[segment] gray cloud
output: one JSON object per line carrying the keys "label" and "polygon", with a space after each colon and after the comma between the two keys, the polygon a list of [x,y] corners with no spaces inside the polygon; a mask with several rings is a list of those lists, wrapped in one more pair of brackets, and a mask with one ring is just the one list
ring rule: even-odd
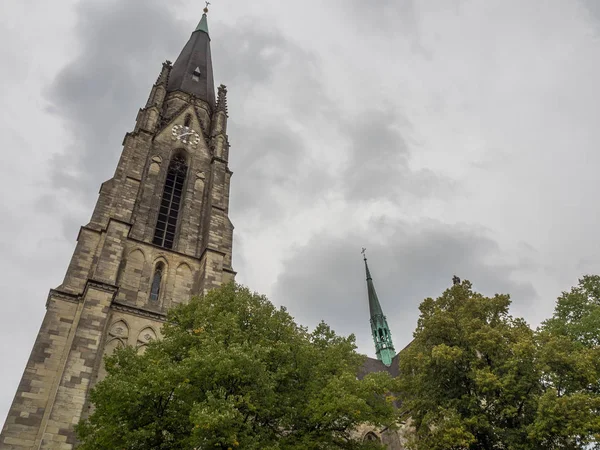
{"label": "gray cloud", "polygon": [[[211,41],[215,78],[231,87],[230,103],[232,112],[236,105],[241,106],[250,101],[255,104],[274,99],[275,103],[285,107],[295,119],[302,118],[317,118],[335,110],[335,99],[329,98],[322,84],[328,80],[321,68],[321,61],[315,52],[308,51],[286,36],[283,30],[253,18],[243,18],[234,25],[218,24],[218,36]],[[277,127],[279,122],[263,122],[270,119],[268,115],[261,118],[261,125]],[[268,104],[266,110],[275,104]]]}
{"label": "gray cloud", "polygon": [[[232,185],[231,216],[235,224],[234,265],[243,281],[270,294],[275,302],[288,305],[301,322],[313,323],[321,317],[343,333],[357,332],[362,349],[371,350],[360,246],[367,245],[377,287],[399,348],[410,339],[422,297],[440,295],[454,273],[473,282],[483,293],[506,292],[512,293],[516,312],[530,318],[547,315],[554,297],[584,273],[599,271],[596,204],[598,140],[596,93],[599,63],[596,39],[599,11],[595,1],[567,2],[552,0],[542,10],[525,2],[443,2],[334,0],[293,6],[274,1],[232,1],[211,10],[210,24],[216,80],[229,86]],[[0,89],[8,100],[0,136],[6,156],[1,182],[7,214],[0,231],[0,272],[5,276],[2,341],[20,343],[2,350],[1,360],[9,362],[1,381],[6,388],[0,399],[0,415],[8,406],[41,319],[47,288],[58,284],[66,268],[77,228],[89,218],[100,183],[112,175],[125,133],[133,127],[137,109],[143,105],[164,59],[174,60],[196,22],[177,18],[202,8],[190,0],[162,3],[157,0],[59,2],[51,8],[32,8],[29,2],[8,2],[9,20],[26,10],[30,28],[0,26],[0,54],[12,69],[1,75]],[[44,97],[51,102],[50,115],[40,109],[39,91],[56,75]],[[31,122],[37,120],[35,137],[31,132]]]}
{"label": "gray cloud", "polygon": [[[287,72],[286,75],[292,75],[302,67],[306,66],[308,60],[315,58],[288,39],[276,28],[268,28],[252,19],[244,19],[232,26],[219,25],[218,36],[227,36],[227,39],[213,39],[211,43],[216,79],[222,79],[224,83],[234,86],[238,93],[238,98],[243,98],[250,90],[270,85],[276,75],[282,77],[282,70]],[[231,42],[237,43],[232,47]],[[303,77],[307,74],[303,71]]]}
{"label": "gray cloud", "polygon": [[278,218],[289,207],[289,197],[294,195],[296,207],[308,202],[330,181],[314,161],[306,157],[306,144],[302,137],[282,124],[270,123],[271,127],[249,127],[233,121],[232,125],[236,130],[235,135],[243,142],[239,147],[232,150],[234,154],[232,166],[235,174],[232,183],[232,191],[231,208],[235,217],[242,221],[247,214],[260,217],[262,223]]}
{"label": "gray cloud", "polygon": [[[186,33],[180,22],[164,12],[164,5],[158,0],[134,0],[125,2],[82,2],[77,5],[77,21],[76,31],[79,51],[58,75],[47,91],[47,97],[51,104],[50,111],[63,119],[74,141],[55,157],[52,167],[52,179],[54,187],[68,190],[70,197],[88,206],[95,200],[100,183],[111,176],[121,151],[121,142],[125,133],[132,129],[138,108],[144,104],[150,88],[161,68],[161,62],[181,48]],[[75,224],[83,222],[80,217],[75,218],[68,215],[64,219],[68,234],[73,237]],[[47,200],[52,201],[52,195],[57,208],[60,203],[55,191]]]}
{"label": "gray cloud", "polygon": [[344,185],[347,198],[352,201],[380,199],[386,198],[396,200],[401,196],[428,197],[434,195],[449,195],[453,182],[428,170],[411,170],[410,165],[411,152],[405,134],[410,132],[410,124],[395,108],[388,108],[366,110],[351,120],[345,120],[341,125],[341,134],[348,137],[349,143],[347,150],[348,164],[341,178]]}
{"label": "gray cloud", "polygon": [[600,5],[597,1],[593,0],[580,0],[581,3],[593,19],[599,22],[600,22]]}
{"label": "gray cloud", "polygon": [[302,323],[314,325],[320,320],[326,320],[336,331],[346,334],[355,333],[361,350],[371,351],[369,317],[364,268],[359,251],[362,245],[367,246],[370,266],[378,294],[393,334],[397,350],[409,343],[417,321],[419,304],[426,297],[437,297],[450,285],[453,274],[472,281],[476,290],[485,294],[510,293],[515,306],[527,308],[538,296],[531,283],[520,282],[513,277],[521,268],[518,264],[501,262],[505,255],[498,245],[484,230],[464,225],[451,225],[430,221],[409,223],[380,219],[371,222],[365,232],[340,236],[330,233],[315,235],[306,245],[299,248],[285,261],[285,266],[274,287],[273,297],[276,302],[288,306],[292,314]]}
{"label": "gray cloud", "polygon": [[403,34],[413,34],[417,27],[418,18],[415,10],[416,6],[414,1],[410,0],[399,2],[392,0],[381,0],[377,2],[367,3],[361,0],[346,0],[339,3],[338,7],[349,19],[365,27],[360,30],[369,34],[384,34],[393,29]]}
{"label": "gray cloud", "polygon": [[267,28],[252,20],[244,20],[234,26],[219,27],[219,35],[228,36],[227,40],[213,39],[212,44],[216,78],[231,86],[229,98],[229,109],[231,113],[229,128],[232,145],[231,155],[231,166],[235,174],[232,184],[232,214],[237,222],[243,221],[249,213],[264,222],[271,221],[285,212],[290,197],[294,197],[296,204],[310,202],[317,191],[325,189],[325,184],[330,181],[323,173],[318,161],[309,157],[310,138],[300,131],[292,128],[291,121],[299,121],[315,126],[320,117],[335,108],[335,102],[325,95],[320,74],[320,64],[316,56],[305,51],[288,39],[277,28]]}
{"label": "gray cloud", "polygon": [[[54,187],[67,189],[88,205],[95,200],[98,185],[112,174],[121,149],[121,141],[125,132],[132,127],[137,109],[145,103],[145,99],[164,59],[174,59],[187,38],[186,27],[164,11],[164,6],[157,1],[134,0],[130,2],[81,3],[78,7],[80,52],[60,73],[48,91],[48,97],[52,103],[52,112],[63,118],[74,138],[74,144],[56,157],[53,166]],[[218,35],[228,39],[213,39],[213,57],[217,81],[231,85],[230,111],[241,111],[250,103],[259,101],[266,87],[283,80],[289,89],[288,100],[289,118],[316,113],[312,107],[314,95],[320,96],[323,109],[328,105],[318,78],[318,61],[286,38],[278,30],[259,28],[255,21],[245,20],[233,26],[220,25]],[[231,124],[233,148],[232,167],[236,173],[233,185],[233,205],[242,215],[245,210],[259,211],[262,217],[271,219],[282,210],[281,194],[295,192],[305,176],[318,170],[302,157],[306,154],[306,143],[301,136],[283,123],[281,116],[265,114],[255,120],[244,118],[235,123],[235,114]],[[66,236],[71,236],[82,218],[67,216],[63,217]],[[56,194],[50,193],[41,202],[49,208],[57,208]]]}
{"label": "gray cloud", "polygon": [[[397,1],[389,0],[367,3],[361,0],[337,0],[336,5],[347,20],[355,25],[365,39],[375,36],[387,39],[400,36],[407,40],[412,51],[428,58],[431,56],[432,50],[424,45],[421,34],[420,16],[428,5],[413,0]],[[448,9],[458,14],[462,0],[449,0],[442,3],[436,3],[435,9]],[[388,58],[393,59],[396,55],[390,54]],[[379,51],[373,47],[374,52]]]}

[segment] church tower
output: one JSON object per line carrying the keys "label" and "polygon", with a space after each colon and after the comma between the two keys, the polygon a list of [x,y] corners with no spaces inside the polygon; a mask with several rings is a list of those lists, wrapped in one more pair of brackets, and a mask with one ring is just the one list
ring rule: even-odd
{"label": "church tower", "polygon": [[215,93],[206,11],[174,64],[165,61],[144,108],[140,109],[133,130],[125,135],[122,153],[113,177],[102,184],[98,200],[89,223],[80,229],[76,247],[62,284],[48,293],[47,311],[0,437],[0,449],[73,449],[76,442],[74,426],[89,409],[88,398],[90,389],[103,375],[103,356],[118,347],[129,345],[143,351],[148,342],[158,337],[167,310],[234,278],[232,266],[232,224],[228,216],[230,179],[232,174],[228,167],[229,145],[227,134],[227,90],[222,84]]}
{"label": "church tower", "polygon": [[387,320],[382,310],[369,269],[366,256],[363,249],[363,257],[365,265],[370,315],[370,322],[372,334],[375,346],[377,359],[383,363],[387,367],[391,366],[393,360],[396,355],[391,336],[391,332],[387,323]]}

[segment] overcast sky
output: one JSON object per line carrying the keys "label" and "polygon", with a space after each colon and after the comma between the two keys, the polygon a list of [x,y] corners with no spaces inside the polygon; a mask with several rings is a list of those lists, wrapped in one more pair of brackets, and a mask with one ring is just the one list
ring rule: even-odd
{"label": "overcast sky", "polygon": [[[313,327],[322,318],[342,334],[356,333],[359,351],[373,355],[361,247],[367,247],[371,272],[398,351],[411,340],[422,298],[441,295],[454,274],[470,280],[483,294],[510,293],[514,312],[536,325],[551,314],[556,297],[587,273],[600,273],[600,175],[600,4],[595,0],[485,0],[340,0],[291,2],[278,0],[214,0],[209,16],[216,84],[228,85],[232,178],[231,217],[234,224],[234,265],[240,281],[285,307],[302,323]],[[174,61],[201,16],[202,2],[187,0],[58,0],[4,0],[0,6],[0,149],[0,192],[3,211],[0,227],[0,362],[0,422],[4,420],[42,319],[48,290],[61,283],[73,250],[79,226],[88,222],[101,183],[113,175],[124,134],[131,130],[165,59]]]}

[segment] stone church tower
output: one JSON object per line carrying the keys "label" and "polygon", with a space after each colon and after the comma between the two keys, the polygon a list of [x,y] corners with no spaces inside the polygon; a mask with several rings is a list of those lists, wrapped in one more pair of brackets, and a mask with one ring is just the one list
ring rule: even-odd
{"label": "stone church tower", "polygon": [[133,130],[125,135],[122,153],[113,177],[103,184],[90,222],[80,229],[75,250],[62,285],[50,291],[46,305],[47,311],[0,437],[0,449],[73,449],[75,442],[74,426],[88,410],[88,394],[94,383],[103,376],[102,356],[120,346],[131,345],[142,351],[148,342],[157,337],[167,309],[234,278],[232,266],[232,224],[228,216],[230,172],[228,167],[229,145],[226,132],[227,120],[226,88],[222,84],[215,95],[208,28],[205,14],[174,64],[165,61],[144,108],[139,111]]}

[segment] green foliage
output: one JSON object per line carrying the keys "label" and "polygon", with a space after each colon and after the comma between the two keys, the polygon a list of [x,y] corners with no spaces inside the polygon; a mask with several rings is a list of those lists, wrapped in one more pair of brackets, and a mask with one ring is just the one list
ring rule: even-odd
{"label": "green foliage", "polygon": [[402,411],[412,425],[408,446],[414,450],[481,449],[584,449],[597,444],[600,430],[598,387],[600,376],[600,362],[597,343],[598,329],[595,325],[598,301],[588,292],[600,292],[600,279],[588,279],[559,299],[554,317],[535,332],[521,319],[509,315],[510,298],[506,295],[484,296],[473,291],[470,283],[466,281],[447,290],[437,300],[427,299],[421,304],[421,314],[413,341],[401,356],[397,390],[401,393]]}
{"label": "green foliage", "polygon": [[106,360],[107,378],[96,385],[91,394],[95,410],[89,419],[79,424],[77,429],[83,450],[112,449],[324,449],[375,449],[381,446],[359,442],[352,437],[352,432],[359,423],[387,425],[394,422],[394,408],[384,397],[391,387],[388,374],[374,374],[357,381],[356,374],[364,359],[355,352],[354,337],[339,337],[323,322],[312,333],[297,325],[285,309],[277,309],[265,298],[235,284],[229,284],[170,312],[160,341],[152,342],[142,356],[130,348],[119,350]]}
{"label": "green foliage", "polygon": [[558,298],[553,316],[544,322],[538,333],[538,339],[540,344],[539,359],[543,372],[544,395],[539,400],[537,422],[530,433],[550,448],[578,449],[583,448],[600,448],[600,277],[588,275],[579,280],[579,284]]}
{"label": "green foliage", "polygon": [[543,326],[545,330],[557,335],[565,336],[590,348],[600,346],[600,276],[594,275],[588,275],[580,279],[578,285],[572,288],[570,292],[565,292],[558,298],[553,317],[546,321]]}

